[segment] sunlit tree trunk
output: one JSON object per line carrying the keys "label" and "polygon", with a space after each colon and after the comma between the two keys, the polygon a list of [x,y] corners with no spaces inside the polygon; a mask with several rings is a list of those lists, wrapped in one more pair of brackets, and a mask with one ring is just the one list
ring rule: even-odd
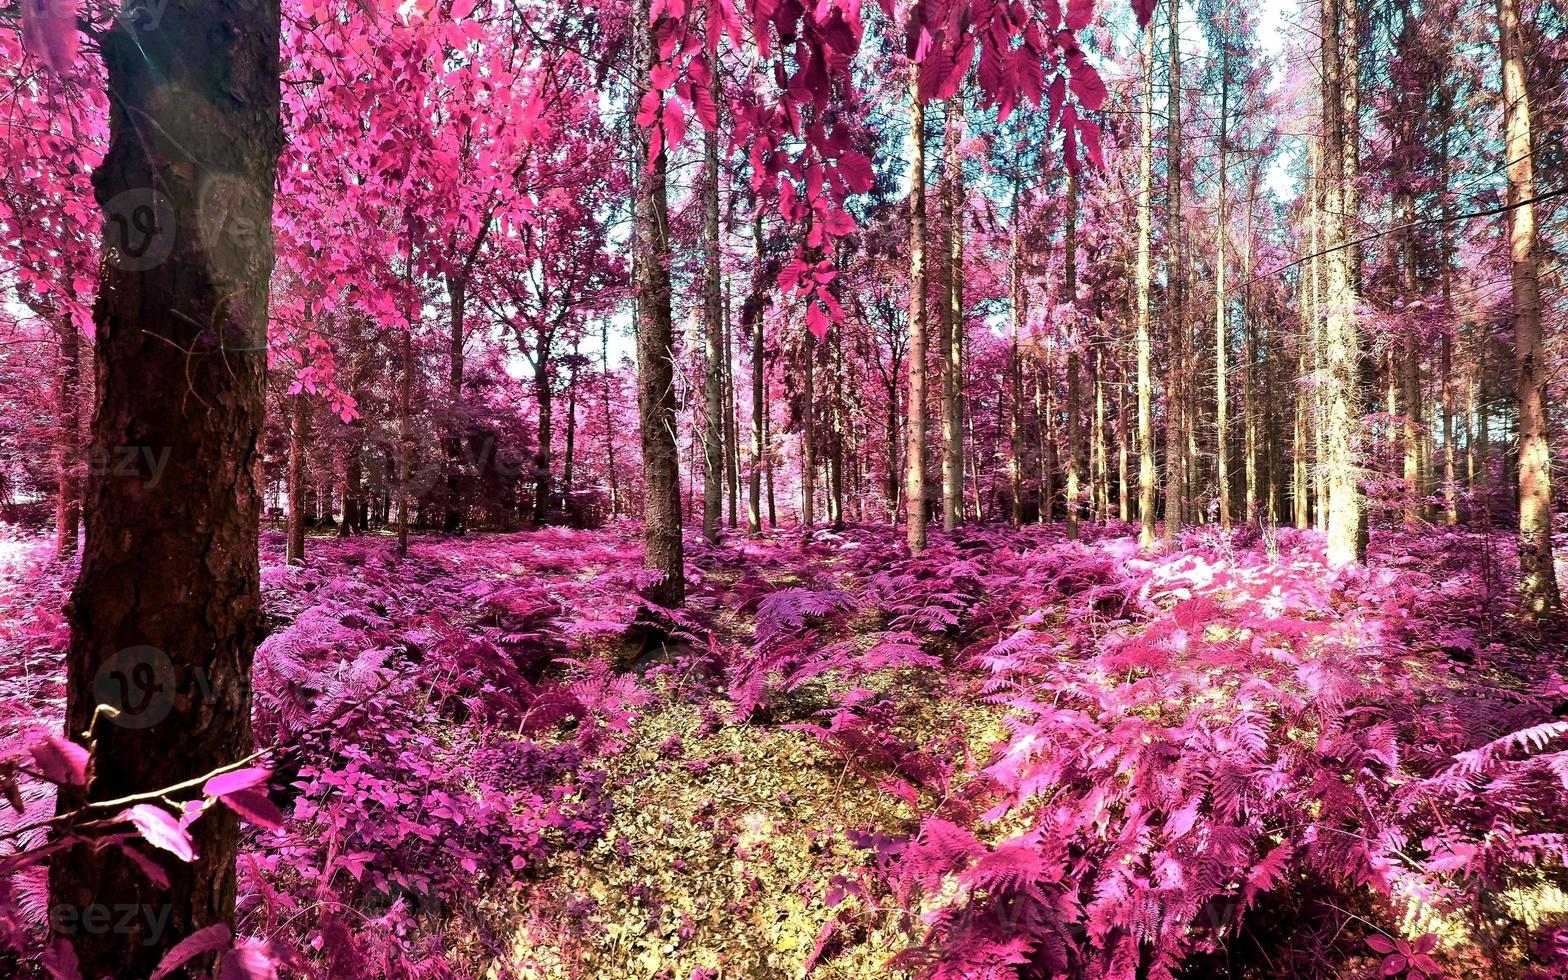
{"label": "sunlit tree trunk", "polygon": [[925,196],[925,133],[924,107],[919,89],[919,68],[911,67],[910,92],[910,125],[911,129],[910,196],[909,351],[905,495],[906,499],[906,543],[912,553],[920,554],[926,547],[925,452],[926,405],[925,241],[926,231]]}
{"label": "sunlit tree trunk", "polygon": [[[98,36],[110,93],[109,144],[91,182],[104,215],[105,254],[94,313],[97,383],[91,442],[94,458],[110,458],[117,447],[146,448],[132,474],[94,466],[87,479],[82,563],[66,613],[72,629],[66,663],[64,734],[91,749],[87,785],[59,788],[57,842],[69,841],[80,807],[173,787],[242,760],[251,750],[251,665],[261,625],[258,543],[261,497],[257,455],[264,422],[269,282],[274,261],[272,220],[277,158],[281,147],[279,65],[280,12],[277,0],[169,0],[159,30],[145,30],[138,18],[109,19]],[[72,945],[81,977],[148,977],[171,947],[209,924],[234,924],[239,824],[234,813],[216,806],[188,826],[197,859],[186,863],[133,838],[122,847],[81,839],[49,859],[49,923],[55,941]],[[109,928],[80,927],[93,909],[158,910],[159,925],[128,915]],[[167,257],[149,267],[112,258],[167,247]],[[150,228],[123,209],[128,200],[153,212]],[[103,678],[129,678],[131,689],[117,692]],[[145,864],[160,867],[167,881],[154,883]],[[180,803],[200,794],[169,792]]]}
{"label": "sunlit tree trunk", "polygon": [[579,356],[580,340],[577,336],[573,338],[572,355],[568,368],[567,389],[567,419],[565,448],[562,475],[563,490],[567,500],[571,500],[575,485],[575,459],[578,389],[577,384],[577,365]]}
{"label": "sunlit tree trunk", "polygon": [[1155,23],[1152,15],[1145,30],[1145,55],[1138,201],[1137,206],[1138,229],[1136,283],[1136,351],[1139,470],[1139,493],[1140,547],[1147,552],[1155,544],[1155,516],[1157,485],[1153,410],[1152,345],[1150,316],[1151,282],[1153,111],[1155,45]]}
{"label": "sunlit tree trunk", "polygon": [[[1355,175],[1346,168],[1357,154],[1353,139],[1347,138],[1348,116],[1355,107],[1344,91],[1347,66],[1341,59],[1341,2],[1347,11],[1357,0],[1324,0],[1322,16],[1322,99],[1329,152],[1324,153],[1324,245],[1331,250],[1326,257],[1325,368],[1321,383],[1325,398],[1323,467],[1327,486],[1327,558],[1332,565],[1346,565],[1365,559],[1364,503],[1358,481],[1354,433],[1358,421],[1360,353],[1356,319],[1357,300],[1352,249],[1346,246],[1350,237],[1348,205],[1354,196],[1350,191]],[[1348,47],[1356,47],[1352,33]]]}
{"label": "sunlit tree trunk", "polygon": [[614,427],[612,407],[612,386],[609,365],[609,317],[604,317],[600,325],[601,355],[601,370],[603,386],[603,421],[605,428],[605,445],[610,496],[611,519],[619,518],[621,512],[621,501],[618,470],[615,451]]}
{"label": "sunlit tree trunk", "polygon": [[[660,575],[643,593],[648,600],[668,608],[683,604],[685,592],[678,449],[676,439],[676,397],[674,387],[674,355],[671,304],[669,227],[666,194],[668,159],[664,147],[649,160],[648,136],[639,125],[633,149],[642,171],[635,202],[637,262],[634,289],[637,304],[638,394],[644,473],[644,566]],[[637,78],[639,91],[653,91],[654,51],[649,22],[649,0],[638,0],[635,13]]]}
{"label": "sunlit tree trunk", "polygon": [[1515,350],[1518,447],[1519,545],[1521,588],[1529,611],[1539,614],[1562,606],[1555,574],[1552,537],[1551,472],[1547,419],[1549,373],[1542,341],[1542,305],[1539,280],[1538,241],[1533,200],[1536,194],[1525,38],[1520,21],[1518,0],[1497,0],[1499,51],[1502,63],[1505,157],[1507,164],[1508,226]]}
{"label": "sunlit tree trunk", "polygon": [[1168,15],[1169,32],[1167,118],[1167,323],[1169,342],[1169,363],[1166,393],[1166,438],[1165,539],[1175,542],[1185,518],[1188,474],[1184,465],[1185,448],[1182,421],[1187,384],[1185,380],[1187,327],[1183,307],[1185,268],[1182,245],[1182,81],[1180,35],[1180,0],[1171,0]]}
{"label": "sunlit tree trunk", "polygon": [[[765,411],[765,370],[763,329],[765,310],[758,293],[747,307],[751,330],[751,379],[752,427],[751,466],[749,474],[748,517],[748,531],[753,538],[761,535],[762,526],[761,493],[764,462],[766,450],[764,425]],[[753,212],[754,280],[760,285],[763,273],[763,221],[760,205]]]}
{"label": "sunlit tree trunk", "polygon": [[943,524],[949,531],[963,520],[964,460],[963,363],[964,327],[963,302],[963,214],[964,192],[960,143],[964,121],[962,94],[947,99],[941,196],[946,242],[943,259],[946,266],[941,285],[946,286],[939,318],[941,343]]}

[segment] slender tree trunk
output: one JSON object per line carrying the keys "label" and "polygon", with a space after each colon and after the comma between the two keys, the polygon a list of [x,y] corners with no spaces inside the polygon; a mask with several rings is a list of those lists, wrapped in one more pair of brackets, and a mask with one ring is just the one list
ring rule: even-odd
{"label": "slender tree trunk", "polygon": [[724,392],[726,485],[728,498],[727,523],[732,530],[739,526],[740,479],[740,454],[734,370],[733,331],[729,284],[726,279],[723,321],[724,327]]}
{"label": "slender tree trunk", "polygon": [[605,317],[601,322],[601,368],[603,384],[603,400],[605,435],[605,445],[610,496],[611,518],[616,519],[621,515],[621,506],[619,476],[615,452],[614,425],[611,402],[612,396],[608,355],[609,327],[609,318]]}
{"label": "slender tree trunk", "polygon": [[465,504],[462,468],[463,443],[465,426],[462,417],[462,390],[465,368],[465,361],[467,277],[463,272],[453,272],[446,277],[450,311],[448,412],[447,451],[447,507],[442,526],[446,533],[461,533],[464,529]]}
{"label": "slender tree trunk", "polygon": [[1551,460],[1548,441],[1549,373],[1542,341],[1542,304],[1539,280],[1538,237],[1532,200],[1536,193],[1525,39],[1520,21],[1518,0],[1498,0],[1499,50],[1502,63],[1505,155],[1508,181],[1508,226],[1515,347],[1518,448],[1519,546],[1521,585],[1527,608],[1536,615],[1561,608],[1562,603],[1554,568],[1551,501]]}
{"label": "slender tree trunk", "polygon": [[552,480],[554,421],[553,383],[550,375],[552,338],[550,331],[540,326],[533,359],[534,369],[533,387],[537,410],[537,439],[533,462],[534,523],[536,527],[545,525],[554,509],[552,498]]}
{"label": "slender tree trunk", "polygon": [[[411,425],[412,377],[414,366],[412,339],[413,319],[411,314],[408,327],[401,332],[399,342],[401,368],[399,386],[398,415],[399,437],[397,462],[397,554],[402,557],[407,555],[410,518],[410,505],[409,494],[413,464],[414,438]],[[330,500],[327,504],[330,513]]]}
{"label": "slender tree trunk", "polygon": [[1217,222],[1216,239],[1215,324],[1215,387],[1216,409],[1215,428],[1216,438],[1215,451],[1219,522],[1222,530],[1231,530],[1231,506],[1228,435],[1228,298],[1226,286],[1227,180],[1228,51],[1222,44],[1220,56],[1220,94]]}
{"label": "slender tree trunk", "polygon": [[751,537],[759,537],[762,529],[761,510],[761,487],[766,455],[766,446],[764,425],[765,413],[764,310],[760,297],[760,285],[763,272],[763,226],[760,205],[754,212],[752,225],[755,268],[754,272],[759,292],[748,306],[751,323],[752,460],[749,477],[748,526]]}
{"label": "slender tree trunk", "polygon": [[1091,480],[1093,491],[1094,519],[1103,524],[1109,520],[1109,493],[1106,424],[1106,405],[1104,396],[1105,372],[1103,368],[1104,347],[1102,338],[1096,338],[1091,349],[1091,390],[1093,394],[1094,408],[1091,437]]}
{"label": "slender tree trunk", "polygon": [[963,520],[964,459],[963,372],[964,321],[963,308],[963,181],[960,142],[963,125],[962,94],[947,100],[944,142],[944,163],[941,196],[946,238],[943,314],[940,318],[943,450],[942,459],[944,528],[951,530]]}
{"label": "slender tree trunk", "polygon": [[1024,462],[1022,369],[1020,353],[1021,332],[1027,315],[1024,308],[1025,292],[1023,287],[1021,205],[1021,172],[1016,151],[1013,163],[1012,194],[1010,336],[1008,368],[1009,404],[1008,430],[1009,438],[1009,473],[1012,502],[1011,519],[1015,527],[1021,527],[1024,519]]}
{"label": "slender tree trunk", "polygon": [[77,554],[81,514],[81,490],[80,471],[82,462],[81,443],[80,341],[80,332],[68,314],[57,317],[59,340],[56,398],[55,408],[58,430],[55,442],[57,489],[56,512],[56,554],[62,558]]}
{"label": "slender tree trunk", "polygon": [[1139,163],[1138,222],[1136,293],[1136,356],[1139,466],[1139,491],[1140,547],[1147,552],[1155,544],[1156,470],[1153,409],[1152,346],[1150,315],[1151,285],[1153,111],[1155,44],[1155,24],[1152,16],[1145,30],[1146,55],[1142,109],[1141,150]]}
{"label": "slender tree trunk", "polygon": [[[55,809],[65,819],[56,840],[69,840],[80,807],[177,785],[239,761],[251,751],[251,663],[261,631],[258,544],[261,497],[256,458],[264,417],[269,283],[273,262],[272,207],[281,135],[279,77],[280,12],[277,0],[170,0],[159,30],[145,30],[135,18],[111,20],[100,37],[111,100],[108,150],[93,176],[94,195],[104,211],[106,254],[94,313],[97,381],[91,448],[99,459],[127,445],[146,449],[134,475],[96,467],[87,480],[82,564],[66,613],[72,628],[66,668],[64,733],[91,751],[86,787],[61,787]],[[55,941],[71,944],[82,976],[148,977],[171,947],[207,925],[234,923],[238,819],[217,806],[188,826],[198,858],[188,864],[133,838],[123,847],[76,843],[50,859],[50,926]],[[161,924],[129,916],[111,928],[85,928],[83,914],[95,909],[157,909]],[[168,882],[154,884],[143,862],[159,865]],[[152,211],[152,227],[128,212],[130,207]],[[126,677],[134,691],[103,682]],[[170,793],[180,803],[194,794]]]}
{"label": "slender tree trunk", "polygon": [[842,530],[844,526],[844,440],[842,331],[834,331],[834,341],[832,349],[834,372],[834,389],[832,403],[832,420],[831,453],[829,463],[829,519],[835,529]]}
{"label": "slender tree trunk", "polygon": [[910,209],[909,356],[906,445],[906,543],[912,553],[919,554],[926,548],[925,451],[926,404],[925,240],[926,235],[924,106],[919,89],[919,67],[912,65],[910,84],[910,115],[912,158],[910,165]]}
{"label": "slender tree trunk", "polygon": [[569,503],[575,487],[575,472],[577,409],[578,391],[577,385],[580,338],[573,337],[572,358],[568,368],[567,389],[567,420],[565,450],[563,464],[563,491]]}
{"label": "slender tree trunk", "polygon": [[1165,539],[1175,542],[1184,521],[1188,474],[1183,464],[1184,446],[1182,419],[1185,393],[1185,336],[1187,329],[1183,308],[1185,268],[1182,244],[1182,82],[1180,36],[1180,0],[1171,0],[1168,17],[1167,178],[1167,322],[1169,341],[1169,363],[1166,393],[1166,436]]}
{"label": "slender tree trunk", "polygon": [[289,456],[287,476],[288,509],[286,561],[290,566],[303,563],[305,544],[305,529],[304,514],[309,422],[309,411],[304,392],[298,392],[289,397],[290,418],[289,439]]}
{"label": "slender tree trunk", "polygon": [[804,349],[801,460],[802,469],[801,482],[803,499],[802,522],[807,529],[815,524],[816,469],[815,418],[815,334],[807,329],[803,342]]}
{"label": "slender tree trunk", "polygon": [[[1083,470],[1083,455],[1081,423],[1081,369],[1078,341],[1073,339],[1068,352],[1066,364],[1067,388],[1066,420],[1068,447],[1068,468],[1066,480],[1066,536],[1069,541],[1079,540]],[[1062,299],[1076,313],[1077,284],[1076,279],[1076,231],[1078,211],[1077,179],[1069,172],[1066,188],[1066,221],[1064,233],[1064,247]]]}
{"label": "slender tree trunk", "polygon": [[[719,542],[724,478],[722,429],[724,417],[722,309],[719,229],[719,188],[717,132],[706,128],[703,137],[704,152],[703,163],[702,202],[704,265],[703,279],[704,327],[703,381],[705,401],[702,434],[703,454],[703,535],[711,545]],[[716,70],[713,75],[713,92],[716,101],[719,94]]]}

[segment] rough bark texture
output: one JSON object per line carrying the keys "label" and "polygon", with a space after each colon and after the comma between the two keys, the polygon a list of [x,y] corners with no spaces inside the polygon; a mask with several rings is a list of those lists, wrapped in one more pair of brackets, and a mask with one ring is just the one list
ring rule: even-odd
{"label": "rough bark texture", "polygon": [[[635,203],[637,261],[634,288],[638,310],[638,397],[642,439],[645,494],[644,509],[645,567],[659,574],[659,579],[643,591],[647,600],[669,608],[683,604],[685,590],[678,453],[676,438],[676,406],[671,306],[669,225],[666,200],[667,158],[662,149],[642,172]],[[637,79],[643,92],[653,88],[654,51],[648,34],[649,0],[637,0]],[[636,153],[639,165],[648,160],[646,136],[638,126]]]}
{"label": "rough bark texture", "polygon": [[1547,436],[1548,374],[1542,343],[1542,317],[1535,208],[1529,202],[1535,195],[1530,107],[1524,45],[1517,0],[1497,0],[1503,84],[1505,155],[1507,161],[1509,236],[1516,373],[1516,400],[1519,438],[1518,477],[1521,587],[1528,609],[1539,614],[1562,605],[1553,562],[1551,499],[1551,463]]}
{"label": "rough bark texture", "polygon": [[[1360,366],[1359,338],[1355,320],[1356,299],[1352,248],[1336,248],[1327,254],[1323,352],[1324,369],[1319,386],[1324,398],[1322,467],[1326,484],[1327,501],[1328,561],[1340,565],[1356,562],[1363,553],[1363,506],[1358,480],[1355,453],[1355,427],[1360,414],[1357,390]],[[1324,203],[1322,214],[1325,248],[1343,245],[1349,237],[1347,205],[1348,188],[1355,175],[1347,172],[1346,105],[1343,95],[1344,71],[1340,55],[1341,5],[1352,5],[1356,0],[1325,0],[1322,12],[1322,100],[1327,150],[1322,156]]]}
{"label": "rough bark texture", "polygon": [[925,164],[924,108],[919,91],[918,68],[912,68],[909,86],[912,158],[910,164],[910,188],[911,228],[910,232],[909,355],[906,443],[905,499],[906,507],[906,542],[911,552],[918,554],[925,549],[927,534],[925,483],[926,372],[925,275],[925,242],[926,228],[924,172]]}
{"label": "rough bark texture", "polygon": [[[105,213],[106,254],[96,306],[97,402],[91,435],[95,453],[131,446],[168,456],[159,473],[144,464],[134,476],[99,468],[87,480],[82,568],[67,610],[71,625],[64,732],[92,747],[87,788],[60,792],[58,812],[169,786],[239,760],[250,751],[250,665],[260,630],[258,531],[261,498],[254,464],[264,409],[269,279],[273,262],[272,205],[279,148],[279,6],[276,0],[170,0],[156,30],[143,30],[134,11],[113,22],[101,39],[112,103],[109,150],[93,177],[95,196]],[[73,944],[84,976],[148,976],[169,947],[201,927],[234,919],[237,819],[220,807],[190,826],[199,858],[189,865],[136,841],[130,844],[165,869],[170,887],[158,888],[120,848],[75,847],[56,856],[50,867],[50,907],[79,914],[51,916],[56,938]],[[140,919],[106,931],[71,927],[91,906],[167,908],[167,928],[148,932]],[[94,711],[100,702],[124,709],[117,721]]]}

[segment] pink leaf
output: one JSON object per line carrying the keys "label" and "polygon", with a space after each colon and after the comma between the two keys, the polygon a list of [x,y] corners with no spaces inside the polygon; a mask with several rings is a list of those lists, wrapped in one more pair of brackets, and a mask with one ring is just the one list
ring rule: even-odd
{"label": "pink leaf", "polygon": [[232,940],[232,932],[226,924],[218,923],[196,931],[183,939],[168,951],[148,980],[160,980],[198,956],[228,948]]}
{"label": "pink leaf", "polygon": [[473,11],[476,5],[477,0],[454,0],[450,13],[451,20],[461,20],[469,16]]}
{"label": "pink leaf", "polygon": [[218,775],[208,780],[203,787],[203,795],[211,797],[221,797],[242,790],[251,789],[265,783],[270,776],[270,772],[264,768],[252,767]]}
{"label": "pink leaf", "polygon": [[22,36],[24,47],[54,72],[65,72],[76,59],[78,44],[76,22],[78,0],[21,0]]}
{"label": "pink leaf", "polygon": [[148,804],[138,804],[121,813],[118,819],[127,820],[133,824],[148,843],[173,853],[182,860],[189,862],[195,859],[194,847],[190,836],[174,817],[160,807]]}
{"label": "pink leaf", "polygon": [[1375,951],[1382,954],[1389,954],[1395,952],[1396,948],[1395,944],[1387,938],[1378,934],[1369,935],[1366,941],[1369,947]]}
{"label": "pink leaf", "polygon": [[29,746],[29,751],[42,774],[49,780],[65,785],[84,786],[86,782],[86,771],[90,756],[85,748],[61,736],[50,736],[42,741]]}
{"label": "pink leaf", "polygon": [[277,980],[276,961],[260,946],[242,946],[231,950],[223,957],[219,973],[219,980]]}
{"label": "pink leaf", "polygon": [[282,828],[284,819],[283,814],[264,792],[254,789],[247,789],[233,792],[220,797],[224,804],[250,822],[267,829],[276,830]]}

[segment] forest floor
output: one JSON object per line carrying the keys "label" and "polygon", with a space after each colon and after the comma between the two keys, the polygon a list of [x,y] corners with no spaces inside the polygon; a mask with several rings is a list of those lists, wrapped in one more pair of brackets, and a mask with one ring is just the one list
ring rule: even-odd
{"label": "forest floor", "polygon": [[[641,546],[634,525],[416,540],[401,560],[390,537],[311,538],[303,567],[282,565],[280,534],[263,535],[263,586],[269,635],[256,655],[257,739],[275,748],[273,793],[289,818],[281,831],[254,830],[241,863],[243,929],[293,946],[309,976],[899,978],[935,961],[953,977],[984,976],[1028,955],[1047,969],[1181,971],[1187,976],[1421,976],[1425,966],[1495,976],[1563,976],[1568,958],[1568,881],[1563,874],[1568,696],[1560,633],[1520,621],[1509,596],[1509,538],[1444,532],[1376,534],[1370,568],[1330,572],[1313,532],[1195,531],[1146,558],[1130,526],[1086,527],[1083,542],[1065,542],[1061,527],[963,529],[911,560],[885,525],[689,543],[691,597],[655,637],[638,630]],[[0,540],[0,737],[9,748],[51,731],[62,710],[63,600],[74,568],[51,559],[41,539]],[[17,883],[20,895],[42,901],[37,875]]]}

